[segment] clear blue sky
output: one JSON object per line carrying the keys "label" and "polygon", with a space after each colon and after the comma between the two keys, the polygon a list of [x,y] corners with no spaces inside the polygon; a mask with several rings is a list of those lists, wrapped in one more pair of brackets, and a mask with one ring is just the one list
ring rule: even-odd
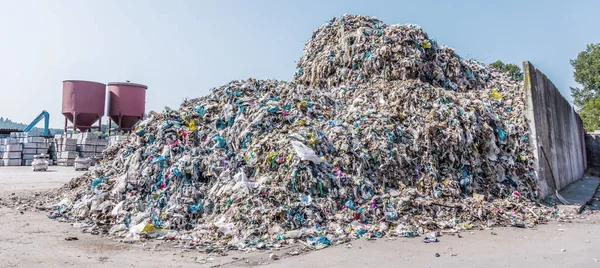
{"label": "clear blue sky", "polygon": [[489,63],[498,59],[517,64],[529,60],[548,75],[564,94],[569,96],[569,86],[575,86],[569,61],[588,44],[600,42],[600,1],[398,1],[308,1],[216,1],[184,0],[160,1],[138,0],[5,0],[0,2],[0,116],[28,124],[43,108],[51,113],[51,127],[62,127],[61,102],[62,80],[75,79],[105,82],[129,80],[148,85],[147,108],[160,111],[165,105],[176,109],[184,98],[206,95],[211,88],[235,79],[262,78],[290,79],[295,69],[295,62],[301,56],[304,43],[310,38],[312,31],[332,17],[346,13],[376,16],[388,24],[416,23],[422,26],[433,39],[456,49],[461,56]]}

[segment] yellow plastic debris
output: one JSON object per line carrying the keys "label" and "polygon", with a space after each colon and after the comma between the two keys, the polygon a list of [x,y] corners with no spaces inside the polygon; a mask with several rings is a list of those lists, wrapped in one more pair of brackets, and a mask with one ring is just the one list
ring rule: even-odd
{"label": "yellow plastic debris", "polygon": [[310,146],[314,146],[318,141],[315,136],[314,136],[312,132],[309,132],[308,135],[308,143]]}
{"label": "yellow plastic debris", "polygon": [[431,48],[431,43],[428,41],[423,41],[421,45],[423,45],[421,46],[427,49]]}
{"label": "yellow plastic debris", "polygon": [[162,229],[160,228],[155,228],[153,224],[150,222],[149,222],[145,224],[143,228],[140,232],[141,233],[150,233]]}
{"label": "yellow plastic debris", "polygon": [[196,127],[195,120],[190,120],[187,124],[190,131],[196,131],[197,128]]}
{"label": "yellow plastic debris", "polygon": [[305,101],[300,101],[302,102],[298,102],[297,106],[299,110],[300,109],[302,111],[306,111],[308,107],[308,103]]}
{"label": "yellow plastic debris", "polygon": [[490,95],[494,98],[498,100],[502,99],[503,96],[502,95],[498,90],[494,89],[492,90]]}

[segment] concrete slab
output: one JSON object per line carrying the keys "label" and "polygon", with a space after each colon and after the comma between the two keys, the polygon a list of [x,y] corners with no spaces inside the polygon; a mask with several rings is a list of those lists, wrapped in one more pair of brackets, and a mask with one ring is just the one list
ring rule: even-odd
{"label": "concrete slab", "polygon": [[584,208],[586,204],[590,202],[594,197],[600,184],[600,177],[587,176],[572,183],[564,189],[558,192],[562,197],[569,203],[564,205],[566,205],[579,207],[578,211],[580,211]]}

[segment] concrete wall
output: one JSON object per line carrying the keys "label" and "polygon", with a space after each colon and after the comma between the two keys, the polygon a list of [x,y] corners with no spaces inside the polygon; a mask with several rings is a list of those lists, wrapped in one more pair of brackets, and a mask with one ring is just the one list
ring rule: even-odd
{"label": "concrete wall", "polygon": [[592,170],[597,174],[600,170],[600,131],[594,131],[596,132],[587,133],[586,138],[586,145],[587,159],[588,169]]}
{"label": "concrete wall", "polygon": [[549,79],[529,62],[523,63],[526,106],[527,110],[526,115],[530,122],[530,141],[534,149],[535,166],[542,196],[547,196],[567,186],[572,182],[582,177],[587,167],[585,141],[585,133],[581,119],[574,109]]}

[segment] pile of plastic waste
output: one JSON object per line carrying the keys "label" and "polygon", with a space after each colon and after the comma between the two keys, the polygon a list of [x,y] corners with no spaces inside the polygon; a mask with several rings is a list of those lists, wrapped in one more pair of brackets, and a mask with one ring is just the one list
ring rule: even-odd
{"label": "pile of plastic waste", "polygon": [[132,239],[142,236],[155,236],[182,241],[189,245],[241,249],[301,242],[314,249],[360,237],[415,236],[427,231],[443,229],[458,230],[491,226],[533,226],[552,217],[552,209],[537,205],[538,191],[524,110],[523,94],[520,83],[485,65],[460,58],[449,48],[441,47],[417,26],[389,26],[371,17],[344,15],[319,28],[307,43],[292,82],[252,79],[236,81],[215,89],[207,96],[185,101],[177,111],[167,108],[161,113],[151,112],[128,138],[106,149],[102,163],[60,189],[57,194],[58,203],[51,217],[84,222],[101,232]]}
{"label": "pile of plastic waste", "polygon": [[33,171],[47,171],[49,165],[49,161],[46,159],[49,158],[45,155],[44,154],[40,155],[35,155],[31,165]]}
{"label": "pile of plastic waste", "polygon": [[438,45],[437,41],[429,38],[427,34],[417,25],[386,25],[377,19],[360,16],[347,15],[340,18],[334,18],[314,32],[311,38],[305,46],[303,55],[298,64],[298,68],[294,75],[295,82],[319,88],[328,88],[337,86],[358,85],[370,85],[377,81],[402,81],[417,79],[437,87],[461,91],[472,89],[480,89],[496,82],[491,77],[490,70],[483,65],[471,60],[463,60],[450,48]]}

